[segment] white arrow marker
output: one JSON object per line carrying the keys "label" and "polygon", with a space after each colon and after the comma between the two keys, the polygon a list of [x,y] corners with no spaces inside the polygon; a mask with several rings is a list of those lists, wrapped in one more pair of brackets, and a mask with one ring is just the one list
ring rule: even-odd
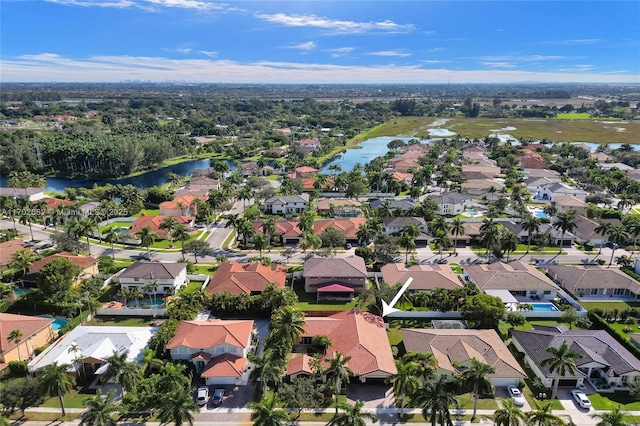
{"label": "white arrow marker", "polygon": [[382,299],[383,310],[382,315],[383,317],[395,312],[399,312],[399,309],[394,308],[394,306],[398,301],[402,295],[407,289],[413,280],[413,278],[411,277],[407,279],[407,280],[396,295],[394,297],[390,303],[388,304]]}

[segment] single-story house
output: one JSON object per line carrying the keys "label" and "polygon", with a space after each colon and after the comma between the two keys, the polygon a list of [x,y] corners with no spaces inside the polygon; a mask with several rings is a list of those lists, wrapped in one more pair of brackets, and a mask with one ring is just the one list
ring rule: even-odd
{"label": "single-story house", "polygon": [[[551,387],[554,380],[559,378],[559,386],[572,388],[582,385],[585,379],[589,380],[599,388],[598,382],[604,382],[612,390],[628,390],[625,384],[637,383],[640,379],[640,360],[628,350],[612,336],[604,330],[570,330],[564,325],[553,326],[535,325],[533,330],[520,330],[512,329],[512,343],[517,350],[524,353],[525,361],[545,386]],[[543,361],[551,357],[546,348],[559,346],[566,341],[570,349],[583,357],[575,359],[578,370],[576,374],[567,373],[560,378],[557,372],[551,373],[548,365],[542,365]]]}
{"label": "single-story house", "polygon": [[99,273],[98,268],[98,259],[91,256],[74,255],[67,252],[60,252],[34,262],[29,265],[27,271],[27,276],[23,279],[26,281],[35,281],[36,275],[40,273],[46,264],[47,264],[54,260],[63,258],[69,260],[82,270],[74,282],[74,285],[78,285],[85,279],[94,277]]}
{"label": "single-story house", "polygon": [[507,264],[500,262],[489,264],[480,264],[464,265],[463,267],[467,277],[477,285],[482,291],[491,290],[507,290],[521,303],[527,303],[534,300],[539,301],[550,301],[555,299],[558,289],[557,285],[550,279],[532,265],[519,261],[515,261]]}
{"label": "single-story house", "polygon": [[362,204],[357,200],[342,198],[322,198],[317,200],[316,201],[316,209],[319,214],[328,214],[333,217],[346,218],[362,216],[362,209],[361,211]]}
{"label": "single-story house", "polygon": [[462,164],[462,178],[466,180],[475,179],[492,179],[498,176],[501,172],[501,168],[497,166],[492,166],[484,164],[483,165],[467,164]]}
{"label": "single-story house", "polygon": [[357,242],[358,239],[356,234],[360,226],[366,224],[366,219],[361,217],[356,218],[343,218],[321,219],[315,220],[313,227],[313,231],[315,235],[319,235],[328,228],[335,228],[343,233],[347,241]]}
{"label": "single-story house", "polygon": [[436,264],[432,265],[427,264],[423,264],[407,266],[401,263],[390,263],[381,267],[382,278],[384,282],[392,286],[399,283],[403,284],[410,278],[414,279],[406,291],[414,293],[418,291],[432,291],[437,288],[450,290],[456,288],[461,288],[463,285],[456,274],[449,265],[440,265]]}
{"label": "single-story house", "polygon": [[[539,227],[539,231],[532,234],[532,245],[537,236],[544,236],[545,240],[552,244],[556,245],[571,246],[576,239],[575,235],[569,232],[565,232],[563,236],[561,231],[555,228],[549,223],[541,223]],[[501,225],[515,234],[521,243],[527,243],[528,241],[529,232],[523,229],[523,222],[513,222],[509,221],[507,222],[501,222]]]}
{"label": "single-story house", "polygon": [[627,296],[636,299],[640,293],[640,282],[625,273],[617,268],[608,268],[597,265],[580,265],[576,266],[560,265],[550,265],[547,270],[548,274],[553,280],[575,296],[582,298],[590,296],[602,297]]}
{"label": "single-story house", "polygon": [[309,194],[305,193],[297,195],[280,195],[267,198],[264,202],[262,209],[265,213],[270,214],[282,215],[299,214],[306,208],[309,202]]}
{"label": "single-story house", "polygon": [[[21,361],[28,360],[33,354],[35,349],[47,345],[57,337],[52,328],[53,318],[48,318],[33,316],[18,315],[5,313],[0,313],[0,363],[7,363],[11,361]],[[8,339],[13,330],[20,330],[22,337],[18,343]]]}
{"label": "single-story house", "polygon": [[174,336],[167,345],[171,359],[189,361],[193,363],[197,374],[204,379],[207,385],[225,385],[240,384],[247,367],[247,356],[250,350],[254,331],[254,320],[230,320],[208,319],[206,320],[183,321],[179,326]]}
{"label": "single-story house", "polygon": [[315,176],[319,171],[318,169],[312,167],[306,166],[303,166],[295,168],[294,172],[287,176],[293,179],[300,178],[310,178]]}
{"label": "single-story house", "polygon": [[[181,288],[187,285],[188,281],[187,276],[187,263],[161,262],[147,262],[141,261],[134,263],[119,275],[116,279],[121,285],[121,289],[132,287],[136,287],[144,294],[174,294]],[[144,289],[150,282],[154,282],[158,285],[156,289]]]}
{"label": "single-story house", "polygon": [[109,326],[81,326],[75,328],[65,335],[53,345],[34,358],[28,365],[28,371],[34,373],[55,363],[69,365],[68,372],[76,377],[80,373],[89,375],[104,373],[108,367],[107,359],[113,355],[127,352],[127,361],[132,362],[142,359],[142,351],[148,347],[148,342],[157,331],[157,327],[131,327]]}
{"label": "single-story house", "polygon": [[54,209],[60,206],[63,208],[66,207],[70,207],[76,204],[72,201],[61,199],[50,197],[43,197],[45,198],[40,199],[46,203],[46,210],[49,211]]}
{"label": "single-story house", "polygon": [[304,264],[303,275],[305,283],[305,291],[311,293],[317,293],[318,299],[353,299],[355,292],[359,292],[366,288],[368,275],[364,259],[358,256],[351,256],[340,258],[328,258],[315,256],[306,260]]}
{"label": "single-story house", "polygon": [[539,153],[529,150],[522,150],[518,155],[519,163],[522,168],[537,169],[545,169],[545,161],[543,157]]}
{"label": "single-story house", "polygon": [[131,235],[135,237],[137,233],[141,232],[143,227],[148,227],[157,234],[160,239],[169,239],[169,231],[159,227],[165,222],[163,221],[168,217],[173,217],[179,225],[184,225],[189,231],[193,227],[195,219],[193,216],[164,216],[160,215],[156,216],[147,216],[143,214],[143,215],[132,222],[132,225],[128,232]]}
{"label": "single-story house", "polygon": [[492,191],[498,192],[500,190],[504,187],[504,185],[495,180],[486,178],[487,179],[470,179],[466,181],[461,184],[462,191],[473,196],[480,197]]}
{"label": "single-story house", "polygon": [[[291,220],[281,219],[276,222],[275,236],[279,237],[283,244],[297,243],[302,235],[302,231],[299,229],[300,221],[296,220]],[[251,223],[257,235],[264,235],[263,228],[263,221],[257,221]]]}
{"label": "single-story house", "polygon": [[598,247],[605,244],[608,240],[608,236],[605,234],[603,235],[595,231],[600,225],[600,223],[609,224],[612,226],[619,226],[623,223],[617,219],[590,219],[584,216],[576,215],[574,219],[574,222],[576,226],[573,232],[576,237],[576,241],[580,243],[585,243],[589,242]]}
{"label": "single-story house", "polygon": [[440,215],[458,215],[471,207],[475,198],[468,194],[452,192],[446,192],[438,195],[432,195],[428,197],[438,203],[440,207]]}
{"label": "single-story house", "polygon": [[248,294],[253,295],[262,293],[269,283],[275,284],[277,288],[281,289],[285,287],[286,279],[286,268],[280,265],[267,265],[257,262],[245,263],[241,263],[233,261],[226,261],[219,265],[214,275],[210,280],[207,286],[207,292],[212,293]]}
{"label": "single-story house", "polygon": [[33,202],[45,198],[44,188],[36,188],[30,187],[28,188],[0,188],[0,195],[6,195],[15,198],[22,196],[26,196],[30,198],[28,199]]}
{"label": "single-story house", "polygon": [[384,198],[380,199],[375,199],[370,202],[370,208],[374,209],[383,208],[387,208],[391,210],[399,210],[403,212],[406,212],[416,207],[416,203],[408,199]]}
{"label": "single-story house", "polygon": [[[166,201],[159,204],[160,216],[195,216],[197,213],[195,205],[195,201],[197,198],[191,195],[184,195],[175,198],[170,201]],[[207,197],[201,198],[203,202],[208,198],[208,194]]]}
{"label": "single-story house", "polygon": [[187,184],[187,188],[193,190],[203,190],[207,191],[212,190],[220,190],[220,182],[218,179],[214,179],[206,176],[193,176]]}
{"label": "single-story house", "polygon": [[15,239],[0,243],[0,270],[6,270],[12,262],[12,258],[15,253],[19,251],[24,250],[30,251],[30,249],[25,247],[24,241],[20,239]]}
{"label": "single-story house", "polygon": [[414,240],[425,242],[428,240],[428,226],[425,220],[420,217],[413,217],[399,216],[397,217],[385,217],[382,224],[385,235],[400,235],[408,225],[415,225],[420,233]]}
{"label": "single-story house", "polygon": [[321,147],[321,142],[316,138],[305,138],[307,139],[302,139],[298,141],[298,143],[299,147],[313,150],[317,149]]}
{"label": "single-story house", "polygon": [[455,380],[463,372],[470,367],[473,359],[493,367],[497,370],[488,376],[494,386],[499,387],[518,384],[522,380],[528,376],[508,349],[495,330],[441,329],[401,329],[405,348],[408,352],[427,353],[433,353],[438,365],[435,376],[450,382]]}
{"label": "single-story house", "polygon": [[391,347],[385,329],[382,317],[355,309],[334,314],[327,317],[306,317],[305,322],[305,329],[294,349],[299,355],[295,356],[289,360],[285,376],[294,379],[299,376],[310,376],[314,373],[310,364],[311,358],[306,353],[315,346],[313,340],[315,336],[323,335],[328,337],[332,343],[324,349],[320,359],[321,364],[327,367],[331,358],[338,352],[351,359],[346,364],[354,374],[356,380],[362,383],[374,383],[383,384],[385,380],[397,373]]}

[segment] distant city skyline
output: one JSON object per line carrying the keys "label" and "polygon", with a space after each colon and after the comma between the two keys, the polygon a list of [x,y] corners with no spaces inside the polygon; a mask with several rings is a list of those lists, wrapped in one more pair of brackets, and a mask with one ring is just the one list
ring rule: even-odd
{"label": "distant city skyline", "polygon": [[334,83],[391,84],[530,83],[640,83],[640,1],[630,1],[456,1],[232,1],[221,3],[202,0],[2,0],[0,17],[1,31],[0,82],[60,82],[179,81],[193,83],[329,84]]}

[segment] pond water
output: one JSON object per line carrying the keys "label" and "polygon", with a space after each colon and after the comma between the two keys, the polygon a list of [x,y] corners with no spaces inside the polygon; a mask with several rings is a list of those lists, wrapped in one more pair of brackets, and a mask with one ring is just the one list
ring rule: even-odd
{"label": "pond water", "polygon": [[435,137],[449,137],[454,136],[458,133],[456,133],[447,129],[437,128],[433,128],[435,129],[429,129],[428,132],[430,136]]}
{"label": "pond water", "polygon": [[332,174],[333,170],[328,170],[328,166],[332,164],[339,164],[343,171],[351,171],[357,162],[364,165],[375,158],[386,154],[390,150],[387,146],[389,142],[396,139],[400,139],[406,142],[416,138],[406,137],[397,137],[386,136],[369,139],[360,143],[361,149],[349,149],[345,152],[337,155],[324,164],[322,171],[324,173]]}

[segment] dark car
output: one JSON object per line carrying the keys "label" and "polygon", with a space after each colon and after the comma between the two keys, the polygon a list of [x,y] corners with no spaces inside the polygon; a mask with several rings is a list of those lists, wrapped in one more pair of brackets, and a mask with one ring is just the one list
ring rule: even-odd
{"label": "dark car", "polygon": [[213,405],[217,406],[221,405],[223,398],[225,394],[225,390],[221,388],[218,388],[214,390],[213,396],[211,400]]}

